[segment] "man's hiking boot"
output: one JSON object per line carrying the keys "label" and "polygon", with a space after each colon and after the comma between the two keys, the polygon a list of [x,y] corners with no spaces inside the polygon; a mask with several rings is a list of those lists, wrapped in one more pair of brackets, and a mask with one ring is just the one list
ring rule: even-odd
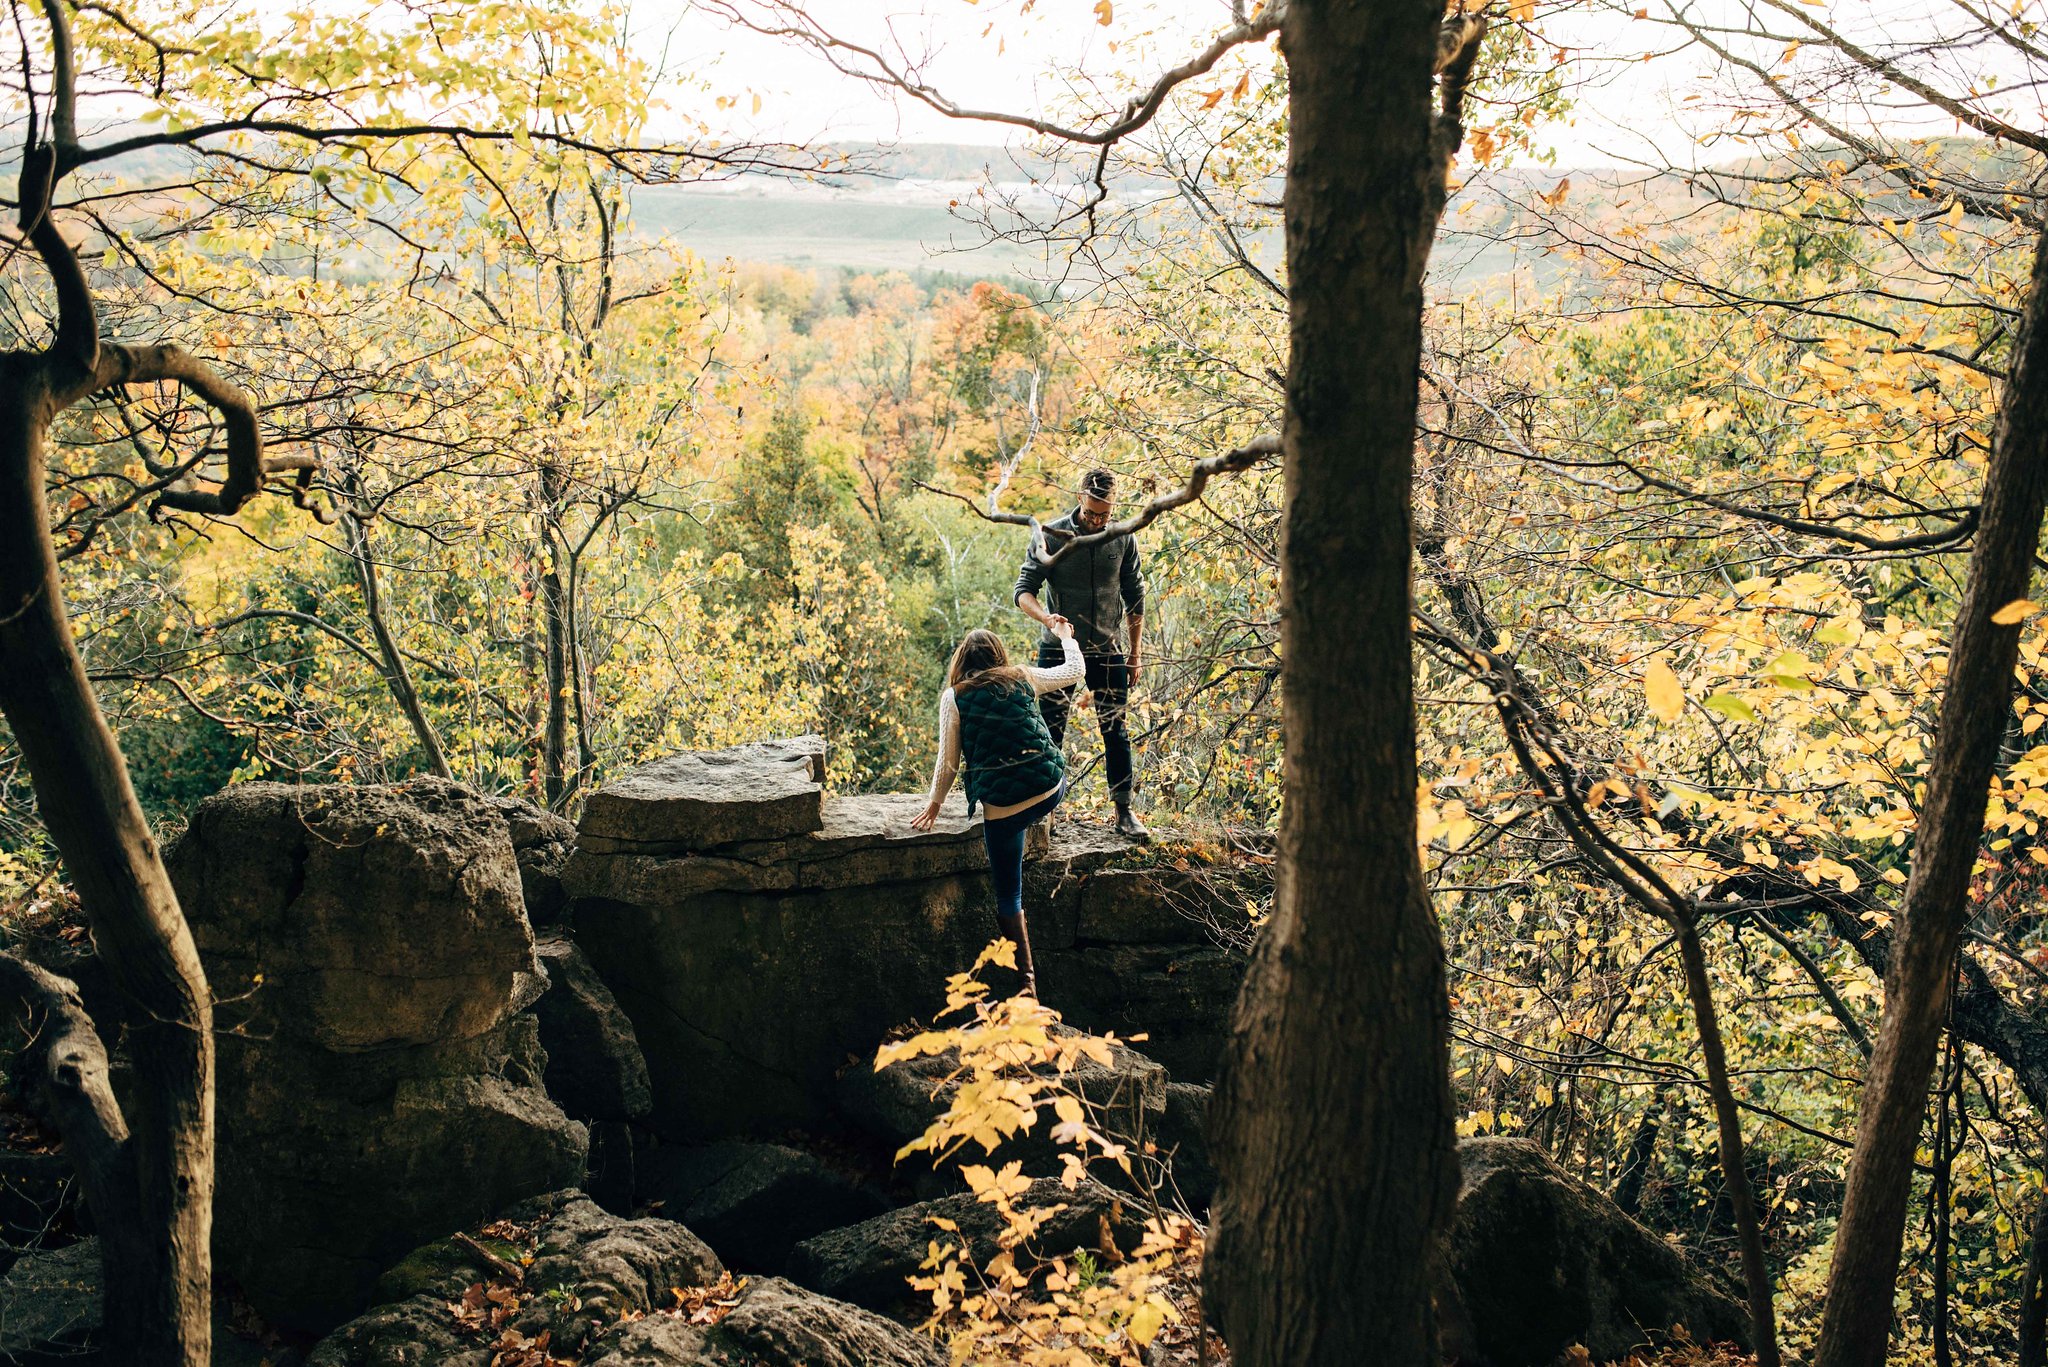
{"label": "man's hiking boot", "polygon": [[1119,835],[1138,842],[1150,841],[1150,831],[1136,818],[1128,803],[1118,803],[1116,807],[1116,816],[1115,828]]}

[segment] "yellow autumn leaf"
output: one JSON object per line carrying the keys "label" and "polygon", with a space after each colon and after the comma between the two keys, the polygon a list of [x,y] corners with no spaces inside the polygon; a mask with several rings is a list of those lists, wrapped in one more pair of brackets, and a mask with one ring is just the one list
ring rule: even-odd
{"label": "yellow autumn leaf", "polygon": [[2021,598],[2007,603],[1992,614],[1991,620],[1994,624],[2004,626],[2015,625],[2040,611],[2039,605],[2029,599]]}
{"label": "yellow autumn leaf", "polygon": [[1111,25],[1113,17],[1113,6],[1111,0],[1097,0],[1094,10],[1098,24],[1104,26]]}
{"label": "yellow autumn leaf", "polygon": [[1165,1319],[1165,1310],[1156,1299],[1147,1299],[1133,1314],[1129,1324],[1129,1331],[1133,1340],[1141,1346],[1149,1346],[1163,1326]]}
{"label": "yellow autumn leaf", "polygon": [[1652,714],[1662,721],[1675,721],[1684,709],[1685,694],[1682,686],[1672,670],[1659,659],[1651,662],[1643,677],[1644,692]]}

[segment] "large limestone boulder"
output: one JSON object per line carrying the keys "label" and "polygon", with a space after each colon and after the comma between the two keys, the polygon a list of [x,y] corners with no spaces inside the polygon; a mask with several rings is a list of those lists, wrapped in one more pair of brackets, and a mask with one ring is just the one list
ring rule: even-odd
{"label": "large limestone boulder", "polygon": [[202,803],[166,860],[218,1001],[220,1183],[215,1222],[217,1260],[264,1318],[283,1328],[323,1331],[360,1310],[377,1275],[413,1247],[527,1196],[581,1180],[588,1133],[551,1102],[539,1083],[543,1061],[532,1017],[516,1015],[546,983],[537,971],[509,829],[495,806],[456,784],[422,779],[399,787],[240,785]]}
{"label": "large limestone boulder", "polygon": [[[562,877],[578,942],[633,1023],[649,1063],[656,1129],[670,1141],[772,1137],[831,1125],[832,1078],[849,1059],[867,1058],[886,1031],[909,1019],[928,1019],[942,1005],[947,977],[963,969],[996,934],[982,835],[957,793],[929,833],[910,828],[921,795],[825,795],[817,781],[815,738],[679,757],[640,769],[594,794]],[[1193,1081],[1212,1071],[1243,970],[1242,939],[1246,898],[1231,880],[1244,869],[1166,845],[1148,850],[1091,823],[1067,822],[1027,876],[1034,945],[1044,997],[1085,1029],[1148,1032],[1159,1061]]]}
{"label": "large limestone boulder", "polygon": [[1460,1143],[1461,1186],[1447,1261],[1453,1292],[1439,1299],[1447,1354],[1470,1367],[1550,1367],[1571,1344],[1583,1344],[1596,1362],[1617,1359],[1682,1325],[1695,1341],[1748,1341],[1745,1311],[1730,1293],[1689,1265],[1682,1253],[1620,1211],[1605,1196],[1562,1171],[1539,1145],[1523,1139],[1487,1138]]}
{"label": "large limestone boulder", "polygon": [[[814,1236],[797,1245],[790,1258],[789,1278],[831,1297],[853,1303],[908,1324],[919,1323],[931,1310],[928,1295],[912,1291],[907,1279],[917,1274],[933,1242],[957,1241],[977,1267],[985,1267],[1000,1249],[1005,1222],[993,1204],[962,1193],[912,1205]],[[1087,1179],[1068,1190],[1057,1178],[1037,1178],[1015,1203],[1019,1209],[1054,1210],[1027,1246],[1032,1253],[1049,1258],[1086,1250],[1102,1255],[1108,1242],[1126,1254],[1137,1246],[1144,1224],[1131,1198]]]}
{"label": "large limestone boulder", "polygon": [[997,931],[987,899],[986,857],[979,834],[957,802],[930,834],[909,829],[922,800],[904,796],[830,798],[817,831],[778,840],[749,839],[706,850],[658,855],[607,851],[590,838],[589,817],[565,871],[578,943],[633,1022],[649,1065],[656,1129],[671,1140],[696,1141],[746,1135],[765,1137],[829,1124],[833,1074],[853,1055],[868,1054],[890,1027],[942,1004],[946,976],[965,967]]}

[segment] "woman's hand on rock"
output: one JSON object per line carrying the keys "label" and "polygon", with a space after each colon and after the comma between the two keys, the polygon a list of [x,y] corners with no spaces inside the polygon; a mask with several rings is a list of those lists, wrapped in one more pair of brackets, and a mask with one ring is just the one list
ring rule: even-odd
{"label": "woman's hand on rock", "polygon": [[911,819],[910,824],[913,829],[921,831],[929,831],[933,828],[940,809],[937,804],[927,804],[923,810]]}

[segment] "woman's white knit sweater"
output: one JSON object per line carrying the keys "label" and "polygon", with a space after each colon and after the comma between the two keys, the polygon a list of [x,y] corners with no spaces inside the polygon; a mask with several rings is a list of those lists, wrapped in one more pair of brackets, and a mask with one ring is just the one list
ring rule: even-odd
{"label": "woman's white knit sweater", "polygon": [[[935,810],[944,800],[957,777],[961,754],[959,714],[954,689],[948,686],[939,697],[939,748],[927,804]],[[1070,636],[1063,641],[1062,664],[1048,668],[1025,666],[1022,672],[1037,695],[1073,686],[1085,679],[1085,662],[1079,643]],[[983,804],[984,819],[998,819],[1026,808],[1050,795],[1055,789],[1014,804]]]}

